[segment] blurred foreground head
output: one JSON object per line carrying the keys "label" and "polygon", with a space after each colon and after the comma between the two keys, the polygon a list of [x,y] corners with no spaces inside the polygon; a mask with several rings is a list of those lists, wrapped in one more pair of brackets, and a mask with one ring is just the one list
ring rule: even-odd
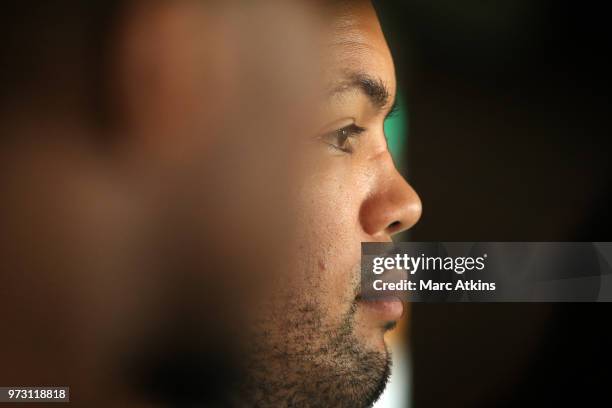
{"label": "blurred foreground head", "polygon": [[155,399],[179,403],[220,401],[238,363],[236,327],[248,320],[252,303],[266,296],[266,286],[286,263],[293,222],[292,183],[300,169],[300,137],[308,128],[317,58],[314,22],[306,5],[290,1],[72,1],[58,3],[9,1],[1,18],[0,70],[0,152],[2,201],[0,205],[0,308],[4,317],[0,348],[0,385],[70,385],[74,402],[89,406],[112,406],[119,402]]}

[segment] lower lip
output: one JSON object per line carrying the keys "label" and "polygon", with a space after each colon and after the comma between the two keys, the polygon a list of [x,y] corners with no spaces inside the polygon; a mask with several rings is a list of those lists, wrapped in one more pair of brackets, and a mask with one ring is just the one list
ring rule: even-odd
{"label": "lower lip", "polygon": [[388,321],[396,321],[400,319],[403,315],[404,311],[404,307],[401,301],[397,300],[381,300],[371,301],[361,300],[359,303],[377,315],[381,320]]}

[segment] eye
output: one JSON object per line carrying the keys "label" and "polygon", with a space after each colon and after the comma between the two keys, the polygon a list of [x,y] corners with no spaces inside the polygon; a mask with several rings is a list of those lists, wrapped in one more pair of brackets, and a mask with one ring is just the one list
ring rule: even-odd
{"label": "eye", "polygon": [[323,135],[322,138],[323,142],[327,144],[333,148],[341,151],[345,153],[352,153],[353,149],[351,145],[351,139],[357,136],[365,131],[365,129],[353,124],[350,125],[342,128],[328,133]]}

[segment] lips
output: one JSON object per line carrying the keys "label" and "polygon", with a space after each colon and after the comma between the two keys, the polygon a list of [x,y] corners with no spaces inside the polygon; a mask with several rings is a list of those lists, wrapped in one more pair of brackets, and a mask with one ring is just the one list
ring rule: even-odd
{"label": "lips", "polygon": [[400,282],[408,276],[406,270],[393,269],[388,271],[383,275],[375,275],[369,274],[362,277],[360,293],[357,299],[358,303],[364,307],[369,313],[373,319],[382,321],[386,323],[399,320],[403,316],[405,307],[401,300],[406,296],[402,292],[384,291],[378,291],[373,284],[373,279],[379,280],[386,283],[395,283]]}
{"label": "lips", "polygon": [[370,300],[361,299],[358,303],[366,309],[378,320],[385,322],[397,321],[404,315],[404,304],[398,299]]}

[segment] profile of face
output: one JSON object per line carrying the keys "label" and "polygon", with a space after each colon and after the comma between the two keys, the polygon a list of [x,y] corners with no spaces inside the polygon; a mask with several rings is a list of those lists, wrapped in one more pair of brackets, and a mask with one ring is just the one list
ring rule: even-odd
{"label": "profile of face", "polygon": [[396,95],[396,81],[393,61],[374,8],[369,1],[358,1],[335,9],[326,47],[325,106],[321,125],[308,146],[309,166],[308,177],[301,182],[298,228],[299,236],[294,253],[294,262],[261,321],[260,336],[256,338],[251,383],[246,388],[247,399],[255,399],[260,406],[368,406],[376,400],[384,388],[390,372],[390,360],[383,336],[403,314],[403,305],[399,302],[367,302],[359,300],[360,242],[387,242],[396,234],[413,226],[421,215],[421,203],[416,193],[396,170],[384,135],[384,122],[392,110]]}

